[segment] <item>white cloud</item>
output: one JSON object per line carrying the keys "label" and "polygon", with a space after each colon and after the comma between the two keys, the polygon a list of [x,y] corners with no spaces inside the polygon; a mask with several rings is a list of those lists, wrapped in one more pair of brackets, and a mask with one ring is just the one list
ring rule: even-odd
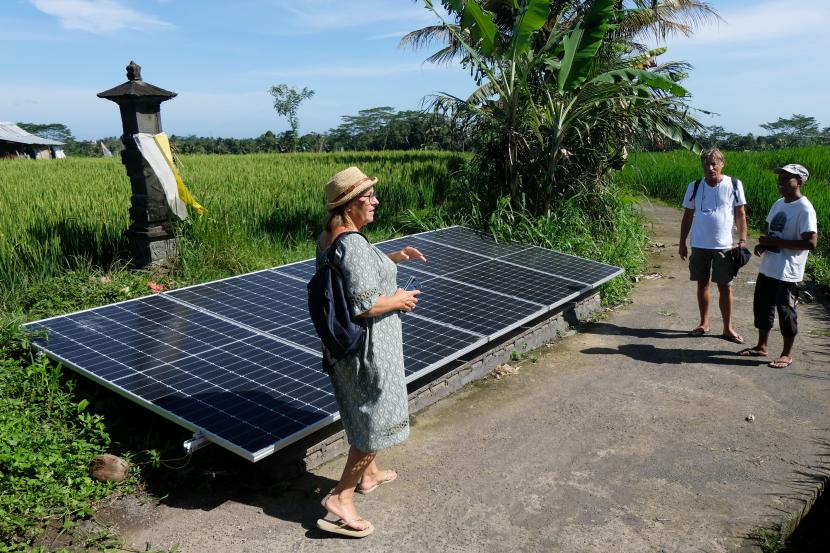
{"label": "white cloud", "polygon": [[172,24],[151,15],[144,14],[121,4],[118,0],[30,0],[35,7],[42,12],[58,18],[62,27],[71,30],[76,30],[105,35],[128,29],[141,31],[154,30],[165,30],[175,28]]}
{"label": "white cloud", "polygon": [[670,40],[670,44],[691,44],[695,45],[712,44],[722,45],[736,43],[763,42],[770,44],[799,42],[809,38],[814,32],[818,36],[824,36],[826,23],[830,18],[830,4],[823,0],[804,0],[797,4],[793,2],[767,1],[748,7],[744,7],[737,11],[725,11],[720,14],[723,20],[698,29],[690,38],[681,36]]}
{"label": "white cloud", "polygon": [[372,65],[368,64],[354,65],[327,65],[277,68],[257,70],[251,73],[252,75],[271,78],[299,78],[318,77],[341,78],[361,78],[430,71],[453,71],[457,69],[454,65],[439,65],[417,62],[409,63],[387,64]]}
{"label": "white cloud", "polygon": [[371,36],[367,37],[367,40],[380,40],[394,38],[400,38],[407,34],[410,31],[401,31],[397,32],[392,32],[384,34],[376,35]]}
{"label": "white cloud", "polygon": [[379,1],[347,2],[331,0],[307,0],[303,2],[297,2],[293,0],[280,0],[276,4],[285,11],[292,15],[294,19],[293,23],[300,29],[317,31],[322,30],[332,30],[362,26],[367,26],[396,21],[416,22],[423,21],[433,21],[434,17],[419,5],[402,3],[395,5],[387,1]]}

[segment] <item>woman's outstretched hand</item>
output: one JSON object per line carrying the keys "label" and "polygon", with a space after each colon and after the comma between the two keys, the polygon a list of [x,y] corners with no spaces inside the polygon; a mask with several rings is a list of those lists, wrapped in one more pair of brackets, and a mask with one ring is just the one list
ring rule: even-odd
{"label": "woman's outstretched hand", "polygon": [[389,254],[390,259],[397,263],[402,261],[417,260],[424,262],[427,261],[426,257],[416,248],[411,246],[407,246],[396,252]]}

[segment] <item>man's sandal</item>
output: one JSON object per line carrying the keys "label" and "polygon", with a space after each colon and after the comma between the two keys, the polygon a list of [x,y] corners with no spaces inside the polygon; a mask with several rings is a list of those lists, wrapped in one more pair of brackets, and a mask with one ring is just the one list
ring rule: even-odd
{"label": "man's sandal", "polygon": [[793,363],[793,359],[790,357],[780,356],[782,357],[777,358],[774,360],[769,362],[768,365],[770,368],[781,369],[789,367]]}
{"label": "man's sandal", "polygon": [[751,348],[746,348],[739,351],[737,355],[744,357],[766,357],[768,354],[765,352],[759,351],[755,349]]}

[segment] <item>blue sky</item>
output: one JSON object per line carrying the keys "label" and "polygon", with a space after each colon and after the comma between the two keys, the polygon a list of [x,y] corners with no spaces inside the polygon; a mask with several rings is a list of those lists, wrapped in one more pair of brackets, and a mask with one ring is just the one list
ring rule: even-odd
{"label": "blue sky", "polygon": [[[316,95],[304,103],[299,112],[301,132],[328,130],[340,123],[340,117],[367,108],[387,105],[399,109],[418,109],[423,98],[439,90],[464,96],[474,88],[468,72],[458,67],[436,66],[422,62],[434,49],[415,51],[398,48],[399,38],[406,32],[437,21],[421,4],[405,0],[4,0],[0,17],[0,43],[5,53],[0,60],[0,120],[67,124],[78,138],[88,139],[121,134],[117,106],[95,95],[126,80],[124,67],[132,59],[141,65],[144,80],[179,94],[162,106],[163,125],[168,134],[238,137],[255,137],[267,130],[284,131],[289,125],[273,111],[268,87],[281,83],[316,90]],[[664,58],[688,60],[696,67],[685,84],[693,92],[692,106],[720,113],[702,120],[738,132],[764,133],[757,124],[795,113],[815,116],[822,126],[830,126],[830,36],[823,27],[830,21],[830,3],[826,0],[710,0],[725,21],[704,26],[690,39],[673,39]]]}

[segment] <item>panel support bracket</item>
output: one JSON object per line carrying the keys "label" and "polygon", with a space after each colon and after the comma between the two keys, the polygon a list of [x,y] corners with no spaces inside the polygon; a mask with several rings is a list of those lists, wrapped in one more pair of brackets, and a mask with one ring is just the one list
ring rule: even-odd
{"label": "panel support bracket", "polygon": [[202,431],[195,431],[192,438],[183,442],[183,449],[189,454],[191,454],[205,446],[211,443],[207,438]]}

